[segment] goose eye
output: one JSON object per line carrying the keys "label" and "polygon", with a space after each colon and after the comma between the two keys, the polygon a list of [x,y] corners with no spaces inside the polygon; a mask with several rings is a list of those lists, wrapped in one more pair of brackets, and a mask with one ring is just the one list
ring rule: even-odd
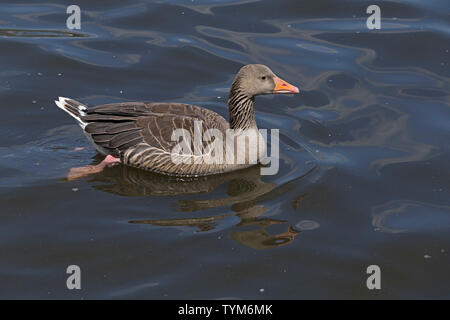
{"label": "goose eye", "polygon": [[266,80],[266,76],[262,76],[261,78],[262,80]]}

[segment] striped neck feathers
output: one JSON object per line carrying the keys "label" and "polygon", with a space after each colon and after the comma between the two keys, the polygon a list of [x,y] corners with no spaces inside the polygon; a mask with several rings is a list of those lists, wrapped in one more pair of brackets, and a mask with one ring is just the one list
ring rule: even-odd
{"label": "striped neck feathers", "polygon": [[229,101],[228,99],[230,122],[230,129],[240,129],[245,130],[251,128],[257,128],[254,111],[254,97],[247,94],[243,90],[240,85],[240,79],[236,78],[231,87],[230,92]]}

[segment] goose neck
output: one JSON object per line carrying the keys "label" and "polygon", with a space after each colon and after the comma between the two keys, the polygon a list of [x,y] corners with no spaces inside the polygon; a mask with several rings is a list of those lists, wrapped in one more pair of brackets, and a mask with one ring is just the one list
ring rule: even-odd
{"label": "goose neck", "polygon": [[230,117],[230,129],[240,129],[244,130],[257,127],[255,119],[254,108],[254,97],[246,95],[242,90],[237,89],[230,93],[230,97],[228,101]]}

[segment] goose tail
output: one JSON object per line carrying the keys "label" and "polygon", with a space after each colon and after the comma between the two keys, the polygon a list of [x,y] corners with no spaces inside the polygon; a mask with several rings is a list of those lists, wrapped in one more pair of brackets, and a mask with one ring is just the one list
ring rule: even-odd
{"label": "goose tail", "polygon": [[84,129],[84,127],[88,124],[82,120],[82,116],[86,116],[87,106],[86,106],[79,102],[75,100],[68,98],[63,97],[59,97],[59,100],[55,100],[56,105],[63,110],[76,119],[80,126]]}

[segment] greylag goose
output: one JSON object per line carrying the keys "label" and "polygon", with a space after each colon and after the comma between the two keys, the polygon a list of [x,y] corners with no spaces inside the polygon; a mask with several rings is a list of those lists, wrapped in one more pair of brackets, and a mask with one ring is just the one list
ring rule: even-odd
{"label": "greylag goose", "polygon": [[[266,156],[265,140],[257,128],[254,111],[255,95],[298,93],[298,88],[277,77],[266,65],[252,64],[241,67],[232,84],[228,101],[230,122],[211,110],[192,105],[180,103],[135,102],[107,104],[89,107],[72,99],[60,97],[56,105],[74,117],[96,149],[106,157],[100,164],[71,169],[68,178],[77,178],[92,173],[100,172],[104,167],[118,163],[171,176],[188,177],[204,176],[237,170],[254,165],[250,153],[256,154],[257,162]],[[227,155],[232,153],[232,158],[226,158],[212,157],[218,151]],[[230,139],[229,131],[234,134],[232,143],[223,142],[219,143],[218,138]],[[236,139],[242,135],[248,139],[245,143],[237,144]],[[194,144],[187,142],[183,145],[183,139],[193,136]],[[204,134],[203,139],[196,140],[195,134]],[[244,153],[246,158],[240,162],[236,159]],[[174,132],[178,129],[178,135],[174,136]],[[190,153],[183,149],[186,145]],[[216,148],[210,146],[217,142]]]}

